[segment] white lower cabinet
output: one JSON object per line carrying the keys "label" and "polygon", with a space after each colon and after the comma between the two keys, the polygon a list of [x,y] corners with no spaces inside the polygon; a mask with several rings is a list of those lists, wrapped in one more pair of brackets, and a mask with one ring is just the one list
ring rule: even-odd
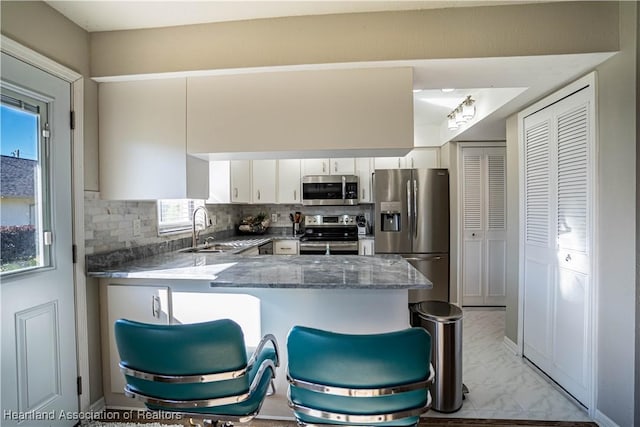
{"label": "white lower cabinet", "polygon": [[360,255],[369,256],[374,255],[374,240],[372,239],[360,239],[358,242],[358,254]]}
{"label": "white lower cabinet", "polygon": [[118,393],[122,394],[125,386],[124,376],[120,373],[119,366],[120,359],[115,340],[114,324],[117,319],[125,319],[155,324],[169,324],[172,316],[169,286],[141,286],[110,284],[106,288],[107,306],[108,344],[109,352],[108,369],[105,369],[105,383],[110,383],[110,389],[112,393]]}
{"label": "white lower cabinet", "polygon": [[299,242],[296,240],[277,240],[273,242],[273,255],[299,255]]}

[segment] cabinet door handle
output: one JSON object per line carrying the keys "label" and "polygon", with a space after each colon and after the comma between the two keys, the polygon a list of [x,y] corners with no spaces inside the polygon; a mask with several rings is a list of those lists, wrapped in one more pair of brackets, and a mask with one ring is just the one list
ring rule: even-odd
{"label": "cabinet door handle", "polygon": [[337,161],[334,161],[334,171],[337,172],[338,170],[338,165]]}
{"label": "cabinet door handle", "polygon": [[293,193],[293,200],[297,200],[297,190],[294,190]]}
{"label": "cabinet door handle", "polygon": [[257,199],[260,200],[260,190],[258,190],[257,193]]}
{"label": "cabinet door handle", "polygon": [[234,198],[237,199],[238,197],[238,188],[236,187],[234,187]]}
{"label": "cabinet door handle", "polygon": [[364,201],[365,197],[365,190],[363,187],[362,192],[362,197],[361,197]]}
{"label": "cabinet door handle", "polygon": [[324,161],[322,163],[322,170],[324,174],[326,171],[326,165]]}
{"label": "cabinet door handle", "polygon": [[398,168],[401,168],[401,158],[398,158]]}
{"label": "cabinet door handle", "polygon": [[565,260],[566,262],[570,262],[571,260],[572,259],[570,254],[567,254]]}
{"label": "cabinet door handle", "polygon": [[411,168],[414,168],[414,158],[411,158]]}
{"label": "cabinet door handle", "polygon": [[161,303],[159,296],[154,295],[153,297],[152,295],[152,317],[160,319]]}

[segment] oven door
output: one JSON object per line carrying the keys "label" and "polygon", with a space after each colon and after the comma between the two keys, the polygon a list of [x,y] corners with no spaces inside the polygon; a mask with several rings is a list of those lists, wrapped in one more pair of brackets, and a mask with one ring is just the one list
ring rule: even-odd
{"label": "oven door", "polygon": [[302,180],[302,201],[303,205],[356,205],[358,202],[358,177],[346,175],[340,176],[311,175],[313,176],[304,176]]}
{"label": "oven door", "polygon": [[358,255],[358,241],[300,241],[300,255],[321,255],[325,254],[336,255]]}

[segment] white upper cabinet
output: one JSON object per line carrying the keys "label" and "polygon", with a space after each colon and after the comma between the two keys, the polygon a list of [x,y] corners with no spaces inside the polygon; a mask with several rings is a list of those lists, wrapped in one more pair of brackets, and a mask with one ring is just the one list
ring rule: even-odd
{"label": "white upper cabinet", "polygon": [[230,161],[209,161],[209,197],[206,202],[209,204],[219,204],[221,203],[226,204],[231,203],[230,172]]}
{"label": "white upper cabinet", "polygon": [[272,203],[276,203],[276,160],[252,160],[252,202],[260,204]]}
{"label": "white upper cabinet", "polygon": [[355,158],[326,158],[324,159],[302,159],[302,165],[303,175],[355,175]]}
{"label": "white upper cabinet", "polygon": [[431,147],[427,148],[418,148],[414,149],[405,156],[405,167],[410,169],[435,168],[440,167],[439,156],[440,158],[440,151],[439,147]]}
{"label": "white upper cabinet", "polygon": [[356,171],[355,166],[355,159],[352,157],[344,157],[346,158],[328,159],[302,159],[302,175],[355,175]]}
{"label": "white upper cabinet", "polygon": [[252,182],[251,173],[252,169],[250,160],[235,160],[230,162],[230,181],[231,201],[234,203],[250,203],[252,200]]}
{"label": "white upper cabinet", "polygon": [[356,158],[355,161],[356,169],[356,173],[359,178],[359,203],[370,203],[373,201],[371,192],[372,186],[373,158]]}
{"label": "white upper cabinet", "polygon": [[438,168],[440,164],[439,160],[440,156],[440,147],[426,147],[424,148],[416,148],[411,151],[404,157],[376,157],[374,161],[375,169],[413,169]]}
{"label": "white upper cabinet", "polygon": [[182,78],[125,82],[99,83],[99,131],[100,189],[102,198],[120,200],[139,200],[188,198],[207,199],[208,192],[207,162],[196,158],[188,159],[186,151],[186,80]]}
{"label": "white upper cabinet", "polygon": [[277,161],[278,178],[277,183],[277,199],[278,203],[289,204],[298,204],[301,202],[300,197],[301,175],[301,160],[297,159],[282,159]]}
{"label": "white upper cabinet", "polygon": [[404,157],[375,157],[374,160],[374,165],[375,169],[397,169],[404,168]]}

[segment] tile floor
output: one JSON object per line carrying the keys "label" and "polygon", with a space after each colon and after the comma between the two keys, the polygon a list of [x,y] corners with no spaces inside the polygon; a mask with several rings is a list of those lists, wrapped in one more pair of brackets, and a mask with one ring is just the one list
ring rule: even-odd
{"label": "tile floor", "polygon": [[521,419],[567,421],[590,421],[586,411],[569,399],[544,377],[540,375],[521,358],[510,351],[503,345],[505,314],[504,310],[491,310],[465,309],[463,319],[463,382],[470,390],[460,410],[451,414],[444,414],[433,411],[428,412],[426,416],[465,418]]}

